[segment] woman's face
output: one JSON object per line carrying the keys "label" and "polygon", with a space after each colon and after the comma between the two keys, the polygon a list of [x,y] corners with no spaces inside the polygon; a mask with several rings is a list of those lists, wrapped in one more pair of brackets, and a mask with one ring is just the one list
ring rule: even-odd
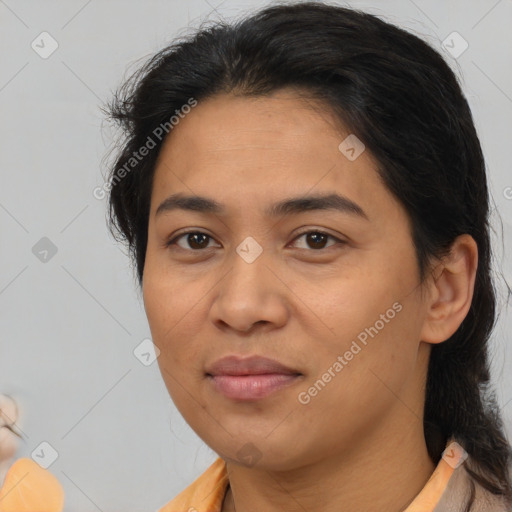
{"label": "woman's face", "polygon": [[[172,399],[190,426],[218,455],[244,464],[284,470],[325,458],[349,453],[379,430],[401,429],[422,419],[423,393],[430,345],[420,342],[425,309],[421,299],[416,259],[406,212],[380,181],[371,154],[351,138],[341,144],[350,133],[341,131],[326,112],[286,90],[268,97],[253,99],[223,95],[201,102],[174,126],[161,151],[154,176],[142,292],[154,344],[160,349],[159,366]],[[331,209],[305,200],[269,214],[271,206],[294,198],[336,195],[344,199],[331,200]],[[174,195],[200,196],[221,206],[217,212],[202,202],[163,202]],[[244,365],[251,356],[267,357],[289,368]],[[215,364],[226,356],[235,356],[235,365]],[[178,237],[188,230],[197,233]]]}

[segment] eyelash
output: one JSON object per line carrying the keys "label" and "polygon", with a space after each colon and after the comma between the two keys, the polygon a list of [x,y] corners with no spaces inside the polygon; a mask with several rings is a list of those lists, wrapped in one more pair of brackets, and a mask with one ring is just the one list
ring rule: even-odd
{"label": "eyelash", "polygon": [[[199,234],[204,235],[210,239],[213,239],[213,237],[204,232],[196,230],[192,230],[181,233],[165,243],[165,247],[169,247],[176,244],[178,240],[186,235],[191,234]],[[295,237],[293,241],[297,240],[299,238],[304,235],[312,233],[324,235],[334,240],[343,246],[346,242],[326,232],[321,230],[316,229],[314,230],[307,230],[300,233]],[[332,246],[327,247],[319,249],[309,249],[310,252],[320,252],[327,249]],[[208,248],[202,249],[183,249],[185,250],[189,250],[192,252],[199,252],[207,250]]]}

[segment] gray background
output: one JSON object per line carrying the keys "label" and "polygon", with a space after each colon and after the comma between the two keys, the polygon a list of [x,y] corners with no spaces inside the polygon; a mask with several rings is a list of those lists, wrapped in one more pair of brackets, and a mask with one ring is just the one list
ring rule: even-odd
{"label": "gray background", "polygon": [[[59,454],[49,469],[59,478],[66,492],[66,511],[155,511],[196,478],[217,456],[197,438],[173,406],[155,363],[146,367],[132,352],[150,334],[143,308],[124,249],[113,242],[105,227],[105,201],[94,198],[92,189],[103,184],[102,160],[108,149],[111,135],[98,108],[134,64],[205,19],[229,18],[266,2],[223,0],[159,1],[77,0],[0,0],[0,144],[0,223],[2,246],[0,253],[0,392],[14,395],[22,410],[18,426],[25,436],[16,457],[30,456],[45,441]],[[376,1],[338,2],[372,12],[421,36],[443,52],[460,78],[471,106],[487,160],[490,184],[497,212],[494,216],[496,257],[495,268],[512,283],[512,188],[510,157],[512,129],[512,0]],[[492,343],[495,387],[506,418],[508,435],[512,434],[511,318],[502,281],[498,283],[501,314]],[[43,30],[49,32],[60,46],[45,60],[30,47]],[[470,45],[457,59],[448,54],[441,42],[456,30]],[[58,250],[41,262],[32,249],[45,236]],[[45,447],[46,458],[53,452]]]}

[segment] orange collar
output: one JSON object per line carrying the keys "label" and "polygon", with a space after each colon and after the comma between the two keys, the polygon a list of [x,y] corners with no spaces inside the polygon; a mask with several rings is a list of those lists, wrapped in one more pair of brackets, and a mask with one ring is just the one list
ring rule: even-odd
{"label": "orange collar", "polygon": [[[225,461],[219,457],[211,466],[190,485],[166,505],[157,512],[181,512],[185,511],[200,512],[221,512],[222,505],[229,482]],[[467,454],[461,446],[450,440],[436,468],[422,490],[403,512],[433,512],[443,493],[455,469],[461,465],[467,457]]]}

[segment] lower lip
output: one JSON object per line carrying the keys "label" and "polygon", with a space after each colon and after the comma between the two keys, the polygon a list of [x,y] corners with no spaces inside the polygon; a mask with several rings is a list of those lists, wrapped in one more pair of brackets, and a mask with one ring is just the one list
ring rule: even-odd
{"label": "lower lip", "polygon": [[223,394],[228,398],[239,400],[255,400],[263,398],[275,392],[292,384],[300,375],[280,374],[262,374],[260,375],[249,375],[241,376],[223,375],[209,376],[216,390]]}

